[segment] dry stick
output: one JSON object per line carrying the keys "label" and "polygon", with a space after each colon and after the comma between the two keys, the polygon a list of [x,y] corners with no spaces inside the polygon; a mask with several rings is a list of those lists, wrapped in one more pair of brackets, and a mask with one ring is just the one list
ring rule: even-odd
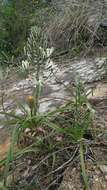
{"label": "dry stick", "polygon": [[[57,171],[61,169],[62,169],[72,161],[75,156],[77,152],[79,147],[77,147],[71,159],[70,159],[65,163],[57,169]],[[55,180],[50,184],[49,184],[48,188],[45,189],[48,190],[50,186],[56,182],[58,178]],[[54,172],[54,171],[52,172],[51,172],[46,176],[41,179],[42,180],[47,177],[51,174],[55,173]],[[34,176],[30,184],[34,181],[35,177],[36,176]],[[59,178],[63,176],[63,174],[61,174]],[[56,152],[58,152],[57,150]],[[56,169],[55,171],[56,172]]]}
{"label": "dry stick", "polygon": [[46,189],[44,190],[48,190],[52,185],[56,184],[56,183],[58,180],[59,179],[64,175],[62,174],[61,174],[56,178],[58,179],[56,179],[50,183]]}
{"label": "dry stick", "polygon": [[73,155],[69,160],[59,167],[53,171],[49,173],[45,176],[45,178],[52,174],[53,174],[64,168],[66,166],[73,160],[78,151],[79,147],[78,145]]}
{"label": "dry stick", "polygon": [[[39,162],[39,164],[33,167],[32,166],[32,170],[34,170],[38,168],[43,162],[44,164],[44,161],[48,159],[48,158],[52,156],[52,154],[49,155],[44,158],[44,159]],[[72,160],[76,154],[78,150],[79,147],[75,146],[77,147],[71,159],[67,161],[65,165],[66,167],[66,164],[69,164]],[[74,148],[74,146],[70,146],[65,148],[64,148],[61,150],[55,151],[54,154],[61,152],[70,148]],[[34,181],[35,177],[36,176],[34,176],[30,183],[30,184]],[[69,163],[67,163],[67,162],[68,162]],[[47,176],[46,175],[46,177],[47,177]]]}
{"label": "dry stick", "polygon": [[[74,146],[68,146],[70,147],[66,147],[61,150],[56,151],[51,154],[50,154],[44,158],[44,159],[39,162],[39,164],[33,167],[32,166],[32,170],[34,170],[38,168],[43,162],[44,164],[44,161],[48,159],[48,158],[52,156],[52,154],[56,154],[65,150],[69,149],[70,148],[74,148]],[[77,146],[76,145],[76,147],[77,147]],[[75,155],[75,152],[74,153]]]}
{"label": "dry stick", "polygon": [[56,76],[54,72],[55,71],[52,71],[53,75],[55,78],[55,80],[58,84],[63,85],[65,89],[66,89],[68,85],[65,85],[64,82],[60,81],[59,80]]}
{"label": "dry stick", "polygon": [[62,98],[58,97],[53,97],[55,96],[49,97],[47,96],[48,99],[44,100],[41,100],[40,103],[42,103],[52,100],[61,100],[67,102],[65,101],[71,100],[71,97]]}
{"label": "dry stick", "polygon": [[36,180],[38,185],[39,185],[40,190],[44,190],[43,189],[38,178],[38,176],[36,176]]}

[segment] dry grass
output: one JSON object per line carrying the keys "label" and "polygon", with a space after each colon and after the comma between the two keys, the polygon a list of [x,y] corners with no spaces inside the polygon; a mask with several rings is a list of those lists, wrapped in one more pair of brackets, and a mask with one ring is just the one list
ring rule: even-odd
{"label": "dry grass", "polygon": [[76,3],[69,4],[69,6],[62,8],[63,11],[56,15],[53,19],[50,24],[47,28],[48,33],[50,37],[52,45],[56,47],[57,51],[62,52],[69,51],[72,56],[75,56],[80,55],[81,52],[85,54],[87,54],[93,46],[96,38],[97,39],[98,39],[97,30],[98,32],[99,25],[101,21],[103,12],[103,4],[98,1],[96,5],[92,6],[89,1],[90,0],[85,0],[84,2],[80,1]]}

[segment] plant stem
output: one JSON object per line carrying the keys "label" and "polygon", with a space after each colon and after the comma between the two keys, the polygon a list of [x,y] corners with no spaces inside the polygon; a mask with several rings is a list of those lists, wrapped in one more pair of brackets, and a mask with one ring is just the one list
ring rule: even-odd
{"label": "plant stem", "polygon": [[40,68],[41,70],[40,65],[39,63],[37,66],[37,72],[36,77],[37,85],[34,93],[35,95],[35,102],[34,111],[34,115],[36,115],[38,111],[39,106],[39,102],[40,88],[39,80],[40,78]]}
{"label": "plant stem", "polygon": [[88,180],[85,167],[84,156],[83,143],[82,139],[80,142],[80,158],[81,166],[82,174],[84,182],[85,188],[87,190],[89,190]]}
{"label": "plant stem", "polygon": [[[4,88],[4,84],[2,84],[2,88],[0,89],[2,89],[1,100],[2,109],[5,114],[6,111],[4,105],[4,95],[5,97]],[[8,116],[6,115],[5,116],[5,117],[8,121]],[[2,83],[3,83],[3,82],[2,81]]]}

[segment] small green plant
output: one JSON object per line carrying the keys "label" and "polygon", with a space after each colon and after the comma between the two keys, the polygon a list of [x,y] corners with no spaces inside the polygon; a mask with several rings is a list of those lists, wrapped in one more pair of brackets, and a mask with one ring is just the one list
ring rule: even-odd
{"label": "small green plant", "polygon": [[[2,114],[8,116],[9,120],[4,122],[14,126],[11,143],[6,159],[2,160],[0,163],[5,164],[4,179],[4,186],[7,187],[7,178],[9,171],[12,166],[13,161],[18,157],[20,157],[27,153],[31,152],[35,152],[43,154],[44,152],[52,155],[52,159],[50,159],[48,164],[53,165],[50,167],[54,168],[54,163],[56,160],[56,156],[51,152],[55,151],[61,147],[65,146],[65,144],[74,144],[79,145],[80,151],[79,150],[80,156],[81,168],[84,181],[85,189],[89,190],[87,177],[85,168],[84,153],[85,149],[84,136],[90,128],[92,120],[90,107],[88,105],[87,97],[85,93],[83,84],[80,82],[75,85],[74,90],[74,98],[70,101],[66,105],[59,108],[54,111],[43,114],[39,114],[39,100],[41,93],[41,88],[43,84],[43,73],[46,67],[50,60],[50,56],[53,51],[53,47],[52,49],[48,49],[47,37],[40,28],[36,27],[37,28],[32,28],[31,33],[26,46],[24,50],[26,57],[27,61],[23,61],[21,66],[19,68],[19,72],[26,77],[29,73],[31,67],[35,68],[34,81],[33,94],[27,97],[26,106],[19,103],[18,105],[22,113],[23,114],[19,116],[15,113],[0,112]],[[30,130],[30,135],[28,134]]]}
{"label": "small green plant", "polygon": [[29,73],[30,69],[30,65],[33,65],[35,69],[35,75],[33,81],[34,79],[35,84],[33,88],[33,95],[27,97],[27,108],[22,104],[19,103],[18,105],[22,113],[22,116],[18,116],[14,113],[8,113],[3,110],[3,112],[0,112],[0,114],[3,114],[8,117],[12,119],[5,122],[8,122],[8,124],[16,126],[14,131],[13,132],[12,139],[10,147],[5,164],[6,164],[4,178],[4,184],[6,187],[6,181],[11,162],[13,161],[15,152],[14,153],[14,148],[16,144],[20,141],[21,136],[23,136],[26,129],[31,129],[35,128],[35,131],[37,127],[41,126],[44,116],[38,114],[39,104],[39,98],[41,91],[41,79],[40,79],[43,74],[43,71],[48,60],[53,50],[52,51],[48,49],[47,48],[47,39],[46,35],[42,32],[40,28],[34,27],[36,28],[32,28],[31,33],[26,46],[24,50],[27,60],[26,61],[22,61],[22,65],[20,66],[18,71],[21,77],[27,77]]}
{"label": "small green plant", "polygon": [[[63,121],[65,127],[61,126],[60,128],[60,121],[56,123],[49,123],[49,121],[47,121],[47,125],[52,128],[56,130],[59,134],[65,135],[69,140],[69,137],[71,142],[79,144],[80,149],[79,151],[80,155],[80,159],[82,174],[84,182],[84,185],[87,190],[89,190],[88,180],[85,168],[84,153],[85,150],[84,135],[87,134],[90,129],[92,124],[92,120],[91,107],[89,107],[86,94],[85,93],[83,84],[80,82],[75,86],[74,93],[74,102],[72,102],[65,106],[64,109],[60,110],[59,111],[60,114],[58,115],[59,119]],[[66,117],[65,118],[67,112],[68,116]],[[61,113],[62,117],[60,115]]]}
{"label": "small green plant", "polygon": [[[18,116],[14,114],[10,113],[5,113],[6,114],[11,118],[10,124],[16,125],[16,126],[13,132],[12,138],[12,142],[9,150],[8,155],[6,160],[1,161],[1,164],[5,163],[4,183],[4,184],[6,188],[6,181],[10,167],[10,164],[12,168],[12,161],[18,157],[24,156],[26,153],[35,152],[43,154],[46,152],[46,154],[52,155],[52,158],[48,160],[48,164],[53,168],[55,167],[54,166],[57,161],[57,159],[53,153],[56,150],[67,146],[67,144],[69,145],[73,143],[75,146],[75,144],[79,146],[79,151],[81,167],[82,174],[84,182],[84,185],[87,190],[89,190],[88,180],[86,172],[85,165],[84,155],[85,149],[84,136],[90,128],[92,123],[91,112],[88,107],[88,103],[87,98],[85,94],[83,85],[80,82],[77,87],[76,85],[75,88],[74,99],[68,103],[66,105],[59,108],[52,112],[50,112],[43,114],[32,114],[32,110],[34,102],[34,99],[31,95],[28,99],[28,106],[30,107],[29,111],[22,107],[20,107],[20,109],[22,108],[23,115],[22,116]],[[26,129],[29,133],[29,129],[31,134],[28,140],[29,140],[30,144],[25,143],[24,147],[20,148],[16,150],[15,146],[20,143],[21,139],[22,138],[26,138]],[[34,132],[37,135],[33,136]],[[30,142],[31,138],[33,140]]]}
{"label": "small green plant", "polygon": [[0,182],[0,190],[8,190],[6,187],[5,188],[2,182]]}

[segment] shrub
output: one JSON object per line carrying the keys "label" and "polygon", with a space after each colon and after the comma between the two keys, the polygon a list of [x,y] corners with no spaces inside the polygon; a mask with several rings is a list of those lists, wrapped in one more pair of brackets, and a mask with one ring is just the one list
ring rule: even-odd
{"label": "shrub", "polygon": [[[1,14],[1,18],[0,38],[1,42],[0,44],[0,48],[2,52],[3,50],[6,54],[10,55],[14,55],[16,56],[20,54],[18,53],[21,53],[25,44],[26,39],[28,34],[28,30],[30,26],[30,16],[32,9],[32,4],[28,2],[30,1],[28,0],[27,2],[25,1],[14,1],[16,0],[10,2],[6,4],[0,4]],[[22,10],[24,9],[25,11]]]}
{"label": "shrub", "polygon": [[70,3],[70,1],[68,7],[67,4],[63,7],[61,12],[60,10],[58,15],[58,13],[54,16],[53,20],[47,28],[47,30],[51,40],[53,46],[56,47],[56,52],[70,52],[71,57],[72,56],[76,56],[81,54],[79,53],[85,53],[89,52],[94,43],[94,38],[96,35],[99,24],[98,21],[101,20],[100,12],[98,13],[96,23],[92,21],[91,23],[91,19],[92,15],[94,15],[93,10],[93,8],[89,1],[77,1],[77,3]]}

